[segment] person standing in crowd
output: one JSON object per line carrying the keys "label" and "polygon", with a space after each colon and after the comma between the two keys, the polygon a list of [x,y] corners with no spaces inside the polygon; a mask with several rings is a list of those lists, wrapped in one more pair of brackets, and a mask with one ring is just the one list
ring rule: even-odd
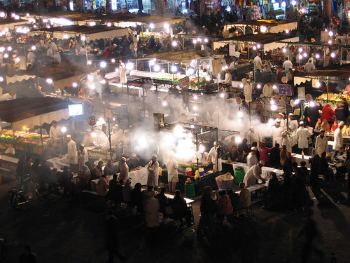
{"label": "person standing in crowd", "polygon": [[342,130],[344,126],[344,122],[340,122],[337,128],[334,132],[334,141],[333,148],[335,153],[334,154],[334,159],[337,155],[337,154],[342,152],[343,150],[343,139]]}
{"label": "person standing in crowd", "polygon": [[213,171],[216,172],[218,168],[218,149],[217,142],[214,142],[213,146],[210,150],[208,154],[208,158],[209,164],[210,162],[213,166]]}
{"label": "person standing in crowd", "polygon": [[116,168],[114,164],[113,165],[112,160],[108,160],[106,166],[104,167],[103,174],[106,175],[112,175],[116,172]]}
{"label": "person standing in crowd", "polygon": [[60,143],[61,136],[61,132],[59,127],[57,126],[57,122],[55,121],[53,121],[50,128],[49,133],[50,138],[52,142],[55,146]]}
{"label": "person standing in crowd", "polygon": [[129,168],[125,157],[121,157],[119,165],[119,173],[120,173],[119,177],[119,181],[122,181],[124,185],[129,179]]}
{"label": "person standing in crowd", "polygon": [[315,153],[319,155],[320,156],[323,154],[321,153],[327,152],[328,142],[328,140],[326,136],[325,135],[325,130],[321,128],[320,133],[316,138],[315,145]]}
{"label": "person standing in crowd", "polygon": [[311,57],[306,64],[304,66],[304,70],[308,73],[309,73],[315,70],[316,68],[313,62],[312,61]]}
{"label": "person standing in crowd", "polygon": [[102,177],[103,173],[102,169],[103,165],[103,161],[99,161],[97,165],[97,166],[94,167],[92,171],[92,179],[98,179]]}
{"label": "person standing in crowd", "polygon": [[258,163],[257,153],[257,149],[256,147],[252,147],[250,152],[247,157],[247,163],[248,167],[252,167],[254,165]]}
{"label": "person standing in crowd", "polygon": [[88,152],[86,148],[85,149],[84,145],[79,145],[78,148],[78,171],[82,171],[84,166],[85,166],[88,161]]}
{"label": "person standing in crowd", "polygon": [[279,144],[280,146],[282,142],[282,134],[284,129],[283,128],[281,125],[281,120],[279,119],[277,119],[274,127],[271,128],[273,128],[272,133],[273,141],[273,145]]}
{"label": "person standing in crowd", "polygon": [[77,169],[78,160],[78,156],[77,147],[75,141],[72,139],[71,135],[67,135],[67,156],[68,162],[70,165],[71,170],[74,171]]}
{"label": "person standing in crowd", "polygon": [[155,155],[153,155],[151,160],[146,166],[148,173],[147,186],[151,186],[155,188],[158,186],[158,174],[159,164],[157,160],[157,156]]}
{"label": "person standing in crowd", "polygon": [[117,218],[113,213],[111,210],[109,210],[105,220],[105,240],[106,248],[108,252],[108,261],[109,263],[113,263],[114,261],[114,256],[116,255],[119,259],[119,260],[123,262],[126,258],[120,251],[119,230],[119,223]]}
{"label": "person standing in crowd", "polygon": [[148,191],[147,195],[144,196],[144,208],[145,224],[147,228],[151,233],[150,234],[160,225],[159,219],[159,215],[160,207],[159,200],[155,198],[154,193],[154,191]]}
{"label": "person standing in crowd", "polygon": [[174,158],[170,158],[166,164],[168,175],[169,192],[172,193],[174,193],[176,189],[176,186],[179,181],[178,172],[178,166],[177,162]]}
{"label": "person standing in crowd", "polygon": [[308,130],[304,122],[300,122],[300,126],[297,130],[296,132],[296,136],[298,147],[300,153],[308,154],[309,143],[308,140],[311,135]]}
{"label": "person standing in crowd", "polygon": [[243,78],[242,81],[243,86],[243,90],[244,98],[245,102],[249,104],[250,103],[253,101],[252,97],[252,93],[253,91],[252,86],[246,78]]}
{"label": "person standing in crowd", "polygon": [[254,68],[254,72],[255,72],[259,70],[261,73],[263,65],[261,57],[260,58],[258,51],[254,59],[253,60]]}
{"label": "person standing in crowd", "polygon": [[290,60],[289,57],[286,57],[285,61],[283,63],[283,68],[286,73],[290,71],[289,70],[293,68],[293,64]]}

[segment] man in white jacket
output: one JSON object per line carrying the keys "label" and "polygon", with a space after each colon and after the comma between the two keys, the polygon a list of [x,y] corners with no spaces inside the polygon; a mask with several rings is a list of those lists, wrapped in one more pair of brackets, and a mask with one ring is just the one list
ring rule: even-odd
{"label": "man in white jacket", "polygon": [[311,134],[309,132],[304,122],[300,122],[300,126],[297,130],[296,133],[296,137],[298,146],[300,153],[308,154],[308,150],[309,144],[308,140]]}
{"label": "man in white jacket", "polygon": [[245,99],[245,102],[248,103],[252,102],[252,87],[251,85],[246,78],[243,78],[242,81],[243,87],[243,91]]}
{"label": "man in white jacket", "polygon": [[334,157],[335,158],[338,153],[343,151],[343,145],[342,128],[344,127],[344,123],[345,122],[341,121],[338,126],[334,133],[334,143],[333,148],[335,152]]}
{"label": "man in white jacket", "polygon": [[250,152],[247,157],[247,163],[248,167],[252,167],[254,165],[258,163],[257,153],[257,149],[256,147],[252,147]]}
{"label": "man in white jacket", "polygon": [[147,186],[151,186],[155,188],[158,186],[158,174],[159,164],[157,160],[157,156],[153,155],[151,160],[146,166],[148,173]]}
{"label": "man in white jacket", "polygon": [[325,130],[321,129],[320,134],[316,137],[315,146],[315,153],[319,155],[321,158],[321,156],[323,152],[327,152],[328,140],[326,136],[325,135]]}
{"label": "man in white jacket", "polygon": [[70,165],[73,170],[76,170],[78,162],[78,154],[76,144],[74,140],[72,139],[71,135],[67,135],[67,159]]}
{"label": "man in white jacket", "polygon": [[261,160],[260,162],[256,164],[249,168],[249,169],[245,175],[243,181],[243,182],[247,188],[248,187],[256,184],[258,179],[263,180],[264,180],[261,176],[263,163]]}
{"label": "man in white jacket", "polygon": [[179,181],[178,174],[178,165],[177,161],[173,158],[170,158],[166,164],[168,175],[169,192],[174,193],[176,189],[176,185]]}

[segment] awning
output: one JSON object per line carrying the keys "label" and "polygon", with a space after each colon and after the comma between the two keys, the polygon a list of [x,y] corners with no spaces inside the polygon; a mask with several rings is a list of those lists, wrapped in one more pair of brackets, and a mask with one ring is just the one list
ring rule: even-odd
{"label": "awning", "polygon": [[68,102],[57,98],[47,97],[41,98],[26,98],[18,99],[7,101],[0,102],[0,117],[1,121],[4,121],[12,124],[12,130],[21,130],[25,126],[30,129],[36,126],[40,126],[44,123],[50,123],[55,120],[57,121],[69,118],[68,107]]}

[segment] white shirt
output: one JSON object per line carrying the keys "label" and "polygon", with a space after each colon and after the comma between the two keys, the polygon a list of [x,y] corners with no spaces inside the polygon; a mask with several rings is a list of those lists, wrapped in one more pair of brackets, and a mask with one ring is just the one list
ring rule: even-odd
{"label": "white shirt", "polygon": [[298,144],[298,148],[301,149],[305,149],[309,147],[308,140],[308,139],[310,136],[310,134],[307,128],[301,127],[300,126],[297,130],[296,135]]}
{"label": "white shirt", "polygon": [[58,140],[61,136],[61,132],[58,126],[54,127],[53,124],[50,128],[49,135],[52,140]]}
{"label": "white shirt", "polygon": [[343,147],[343,138],[342,133],[340,128],[339,127],[335,130],[334,135],[334,145],[333,147],[335,151],[341,151]]}
{"label": "white shirt", "polygon": [[249,83],[245,83],[243,89],[245,100],[247,102],[252,102],[252,87]]}
{"label": "white shirt", "polygon": [[261,169],[259,165],[260,164],[255,164],[254,166],[250,167],[246,174],[245,175],[243,181],[246,187],[248,187],[257,183],[257,179],[261,179]]}
{"label": "white shirt", "polygon": [[247,164],[250,168],[251,167],[256,164],[258,163],[258,159],[257,159],[256,155],[251,152],[250,152],[247,157]]}
{"label": "white shirt", "polygon": [[167,169],[168,173],[168,182],[177,182],[179,181],[178,176],[178,164],[176,160],[172,159],[170,159],[166,164]]}
{"label": "white shirt", "polygon": [[232,83],[232,75],[228,72],[225,73],[225,78],[224,83],[227,84],[231,85]]}
{"label": "white shirt", "polygon": [[259,70],[261,71],[262,69],[262,62],[261,58],[257,55],[254,59],[253,61],[254,65],[254,71]]}
{"label": "white shirt", "polygon": [[78,156],[76,144],[73,140],[71,140],[67,143],[67,147],[68,149],[67,154],[68,162],[71,164],[77,164],[78,162]]}
{"label": "white shirt", "polygon": [[319,135],[316,137],[315,146],[315,151],[321,158],[321,156],[323,152],[327,152],[328,141],[326,136],[321,137],[321,135]]}
{"label": "white shirt", "polygon": [[283,67],[286,72],[293,68],[293,65],[291,61],[290,60],[286,60],[285,62],[284,60]]}
{"label": "white shirt", "polygon": [[288,125],[290,130],[292,131],[296,131],[298,128],[298,121],[296,120],[289,120]]}
{"label": "white shirt", "polygon": [[304,65],[304,69],[306,72],[310,72],[315,70],[316,69],[314,64],[312,62],[308,62]]}

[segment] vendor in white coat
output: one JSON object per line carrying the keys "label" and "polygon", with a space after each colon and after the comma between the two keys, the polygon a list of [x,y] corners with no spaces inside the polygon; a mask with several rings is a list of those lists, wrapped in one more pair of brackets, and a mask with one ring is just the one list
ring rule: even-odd
{"label": "vendor in white coat", "polygon": [[311,135],[304,122],[301,121],[300,123],[300,127],[297,129],[296,134],[296,138],[299,150],[301,153],[308,154],[309,141],[308,140]]}
{"label": "vendor in white coat", "polygon": [[265,180],[261,177],[263,163],[261,160],[260,162],[256,164],[249,168],[249,169],[247,172],[244,177],[243,182],[247,188],[248,187],[257,184],[257,180],[259,179],[263,181]]}
{"label": "vendor in white coat", "polygon": [[252,101],[252,87],[251,85],[246,78],[243,78],[242,81],[243,87],[243,91],[246,104],[247,103],[253,102]]}
{"label": "vendor in white coat", "polygon": [[208,162],[212,164],[213,164],[213,170],[214,172],[218,171],[218,147],[216,142],[214,142],[213,146],[210,150],[208,154]]}
{"label": "vendor in white coat", "polygon": [[67,135],[67,158],[68,162],[73,170],[76,170],[73,168],[77,168],[74,166],[77,166],[78,162],[78,156],[77,147],[75,142],[72,138],[71,135]]}
{"label": "vendor in white coat", "polygon": [[179,181],[178,172],[178,164],[176,160],[172,158],[170,158],[166,164],[168,175],[169,192],[172,193],[174,193],[176,189],[176,185]]}
{"label": "vendor in white coat", "polygon": [[334,133],[334,143],[333,148],[335,152],[334,158],[335,157],[338,153],[343,151],[343,143],[342,128],[344,127],[344,123],[345,122],[341,121],[338,126]]}
{"label": "vendor in white coat", "polygon": [[127,82],[126,67],[126,66],[122,60],[120,60],[119,63],[119,73],[120,83],[122,84],[126,84]]}
{"label": "vendor in white coat", "polygon": [[326,136],[325,135],[325,130],[321,128],[320,133],[316,138],[315,145],[315,153],[321,157],[322,153],[327,152],[328,142],[328,140]]}
{"label": "vendor in white coat", "polygon": [[158,186],[158,174],[159,164],[157,160],[157,156],[155,155],[153,155],[151,160],[146,166],[148,172],[147,185],[147,186],[151,186],[155,188]]}
{"label": "vendor in white coat", "polygon": [[290,113],[288,117],[288,127],[291,132],[295,132],[298,128],[298,121],[293,119],[293,115],[294,117],[293,113]]}
{"label": "vendor in white coat", "polygon": [[247,156],[247,163],[248,167],[251,167],[258,163],[257,152],[257,148],[252,146],[251,151]]}
{"label": "vendor in white coat", "polygon": [[57,122],[55,121],[53,121],[50,128],[49,133],[50,138],[53,143],[55,144],[59,142],[61,138],[62,135],[61,132],[60,128],[57,126]]}

